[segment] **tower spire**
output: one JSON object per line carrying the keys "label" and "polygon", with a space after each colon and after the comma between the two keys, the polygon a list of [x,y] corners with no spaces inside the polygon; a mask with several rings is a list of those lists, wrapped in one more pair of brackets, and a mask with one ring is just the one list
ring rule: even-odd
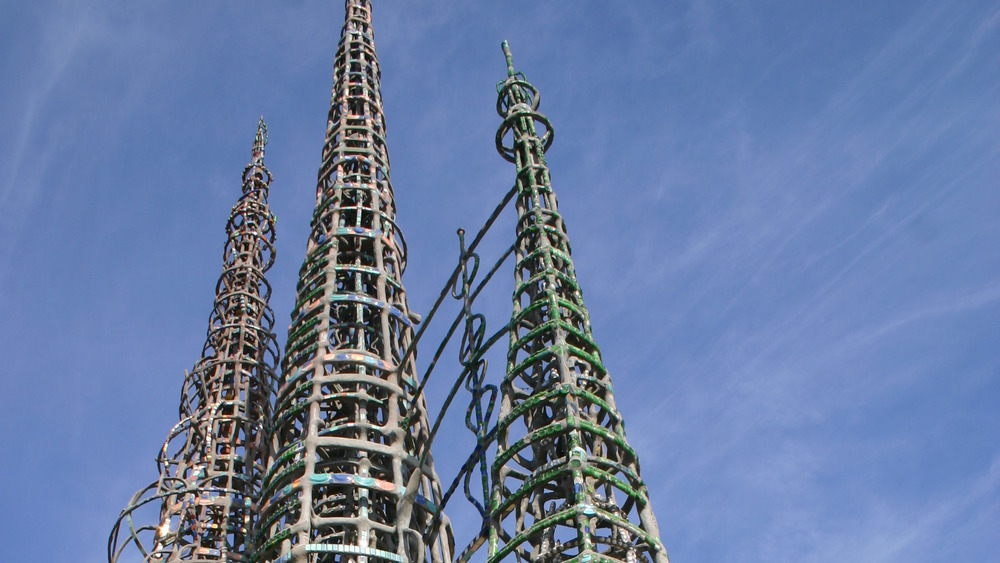
{"label": "tower spire", "polygon": [[[261,118],[250,162],[243,171],[243,195],[232,209],[226,228],[223,271],[216,286],[216,295],[202,357],[185,377],[181,398],[180,421],[170,433],[157,460],[161,472],[158,481],[136,494],[119,518],[109,541],[109,562],[114,563],[128,550],[138,551],[145,562],[213,561],[246,562],[248,533],[258,497],[266,452],[262,434],[270,419],[270,397],[278,353],[273,327],[274,317],[269,305],[271,289],[264,275],[274,263],[274,219],[267,202],[271,176],[262,159],[266,128]],[[137,522],[141,509],[159,505],[159,516],[155,522]],[[131,554],[122,561],[136,561]]]}
{"label": "tower spire", "polygon": [[257,131],[254,140],[252,150],[252,162],[260,161],[262,164],[264,156],[264,149],[268,141],[268,134],[266,125],[262,114],[259,120]]}
{"label": "tower spire", "polygon": [[[441,497],[440,483],[431,462],[419,467],[416,455],[428,437],[426,402],[417,400],[416,412],[403,412],[416,393],[415,357],[403,355],[413,339],[413,327],[420,317],[410,313],[401,277],[406,264],[406,246],[398,226],[385,139],[385,124],[369,0],[346,0],[344,24],[335,59],[333,88],[309,240],[300,274],[277,395],[271,440],[272,450],[264,480],[254,560],[262,562],[422,563],[450,563],[453,544],[450,526],[444,519],[435,534],[428,534],[432,514]],[[423,536],[438,538],[433,546],[423,545]]]}
{"label": "tower spire", "polygon": [[505,39],[502,43],[502,49],[504,53],[506,61],[507,67],[508,77],[515,77],[515,72],[513,64],[513,59],[509,44]]}
{"label": "tower spire", "polygon": [[508,43],[503,43],[509,77],[498,85],[498,114],[504,119],[496,137],[498,152],[517,167],[516,267],[507,373],[501,385],[501,408],[498,421],[498,451],[493,467],[488,563],[496,563],[512,556],[519,562],[568,561],[618,563],[668,563],[646,489],[640,477],[638,457],[627,441],[622,418],[616,407],[610,379],[592,335],[589,316],[576,277],[563,218],[559,212],[544,154],[554,138],[550,123],[539,111],[539,91],[514,69]]}

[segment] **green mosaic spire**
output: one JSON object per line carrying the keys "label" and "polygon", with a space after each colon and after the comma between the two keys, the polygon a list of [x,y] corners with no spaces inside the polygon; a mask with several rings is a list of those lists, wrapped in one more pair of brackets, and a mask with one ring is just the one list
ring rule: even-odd
{"label": "green mosaic spire", "polygon": [[500,389],[502,395],[497,434],[498,452],[492,467],[491,515],[488,563],[497,563],[513,556],[518,562],[668,562],[646,489],[640,477],[638,456],[627,442],[622,418],[616,407],[611,381],[592,335],[589,316],[575,275],[566,228],[558,208],[544,155],[554,136],[548,120],[538,111],[539,93],[514,67],[507,42],[502,43],[507,62],[507,79],[498,84],[498,112],[504,120],[496,137],[498,152],[517,167],[516,269],[507,371]]}

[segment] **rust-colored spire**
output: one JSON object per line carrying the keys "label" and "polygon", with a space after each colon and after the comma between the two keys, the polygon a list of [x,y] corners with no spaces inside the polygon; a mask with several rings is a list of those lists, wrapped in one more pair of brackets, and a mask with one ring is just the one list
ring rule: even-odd
{"label": "rust-colored spire", "polygon": [[180,422],[172,429],[157,459],[161,477],[134,496],[117,521],[109,541],[109,561],[180,562],[248,561],[248,540],[259,492],[266,453],[263,435],[270,419],[270,402],[278,351],[273,329],[274,317],[269,305],[271,288],[264,276],[274,261],[275,222],[267,201],[271,177],[262,159],[267,130],[261,117],[250,160],[243,173],[243,194],[232,210],[226,229],[223,270],[218,282],[206,340],[201,359],[185,377],[180,408]]}

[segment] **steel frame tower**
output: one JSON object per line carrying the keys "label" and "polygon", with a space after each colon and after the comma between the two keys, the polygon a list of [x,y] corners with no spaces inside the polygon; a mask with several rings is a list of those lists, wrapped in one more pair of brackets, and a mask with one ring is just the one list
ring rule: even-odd
{"label": "steel frame tower", "polygon": [[[421,466],[417,458],[428,438],[426,406],[422,396],[409,411],[417,386],[414,354],[409,351],[418,317],[409,311],[401,277],[406,265],[406,246],[398,226],[385,139],[385,125],[380,88],[380,70],[374,42],[369,0],[346,0],[345,21],[335,60],[333,91],[306,256],[302,266],[277,396],[271,440],[272,450],[265,473],[253,561],[273,563],[291,561],[366,563],[370,560],[397,563],[450,562],[453,540],[447,519],[439,521],[434,534],[428,534],[431,517],[441,497],[440,484],[430,459]],[[424,545],[424,535],[436,537],[433,545]]]}
{"label": "steel frame tower", "polygon": [[[202,358],[185,380],[178,423],[170,433],[159,456],[160,479],[136,494],[120,516],[109,540],[109,563],[117,563],[131,545],[147,563],[174,561],[273,563],[466,563],[486,544],[486,563],[669,563],[635,453],[628,443],[609,377],[595,342],[545,158],[554,136],[550,122],[538,111],[540,94],[514,67],[507,42],[503,43],[508,77],[497,85],[497,111],[504,120],[496,135],[497,151],[516,167],[516,182],[468,246],[459,228],[460,261],[425,320],[410,311],[401,278],[406,265],[406,247],[396,217],[369,0],[346,0],[311,228],[279,376],[274,375],[278,354],[268,302],[271,291],[264,275],[274,261],[274,219],[266,203],[271,177],[263,163],[266,128],[261,120],[243,180],[244,193],[229,219],[223,269]],[[476,446],[444,494],[431,457],[431,443],[461,386],[472,394],[464,424],[475,434]],[[485,315],[473,311],[476,297],[511,255],[516,263],[511,321],[487,337]],[[460,332],[460,372],[432,427],[422,392],[444,348]],[[514,242],[480,281],[478,243],[512,200],[517,214]],[[463,305],[423,376],[417,373],[416,343],[449,294]],[[482,517],[478,534],[456,558],[451,525],[442,510],[459,486]],[[486,382],[486,353],[507,338],[507,370],[499,386]],[[478,470],[483,497],[469,483]],[[158,509],[146,523],[137,516]]]}
{"label": "steel frame tower", "polygon": [[553,129],[539,110],[539,91],[514,69],[508,44],[502,43],[507,62],[507,79],[499,84],[497,111],[504,120],[496,136],[497,151],[516,166],[516,206],[515,281],[507,372],[500,387],[501,401],[497,425],[497,455],[492,465],[488,563],[497,563],[513,555],[518,562],[566,561],[620,563],[643,561],[668,563],[645,486],[640,478],[638,456],[626,440],[624,424],[616,407],[611,382],[591,333],[590,319],[576,277],[563,218],[559,212],[544,154],[553,141]]}
{"label": "steel frame tower", "polygon": [[[185,378],[181,396],[180,422],[172,429],[158,457],[159,479],[136,494],[120,515],[109,540],[109,561],[134,561],[137,554],[146,562],[208,561],[248,561],[246,541],[259,494],[265,456],[263,430],[268,424],[278,346],[273,332],[274,316],[269,306],[271,288],[264,276],[274,261],[275,220],[266,202],[272,177],[264,164],[264,148],[267,141],[266,126],[261,118],[253,145],[251,161],[243,171],[243,195],[233,208],[226,227],[227,236],[223,256],[223,270],[216,287],[216,296],[202,357]],[[159,504],[159,518],[153,522],[141,522],[140,513]]]}

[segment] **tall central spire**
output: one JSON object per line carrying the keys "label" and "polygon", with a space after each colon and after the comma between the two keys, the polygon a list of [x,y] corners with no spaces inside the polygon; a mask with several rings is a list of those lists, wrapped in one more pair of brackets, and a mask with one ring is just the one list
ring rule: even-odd
{"label": "tall central spire", "polygon": [[[306,258],[302,266],[276,401],[269,462],[263,484],[253,560],[263,562],[420,563],[426,560],[449,563],[453,540],[447,519],[433,535],[427,529],[441,496],[440,484],[431,462],[419,468],[416,455],[427,439],[428,428],[425,402],[421,398],[411,412],[406,410],[416,391],[414,355],[405,356],[419,318],[409,311],[401,277],[406,264],[405,244],[397,222],[391,183],[377,61],[369,0],[347,0],[344,26],[336,55],[333,90]],[[423,544],[424,536],[438,538],[433,546]]]}

